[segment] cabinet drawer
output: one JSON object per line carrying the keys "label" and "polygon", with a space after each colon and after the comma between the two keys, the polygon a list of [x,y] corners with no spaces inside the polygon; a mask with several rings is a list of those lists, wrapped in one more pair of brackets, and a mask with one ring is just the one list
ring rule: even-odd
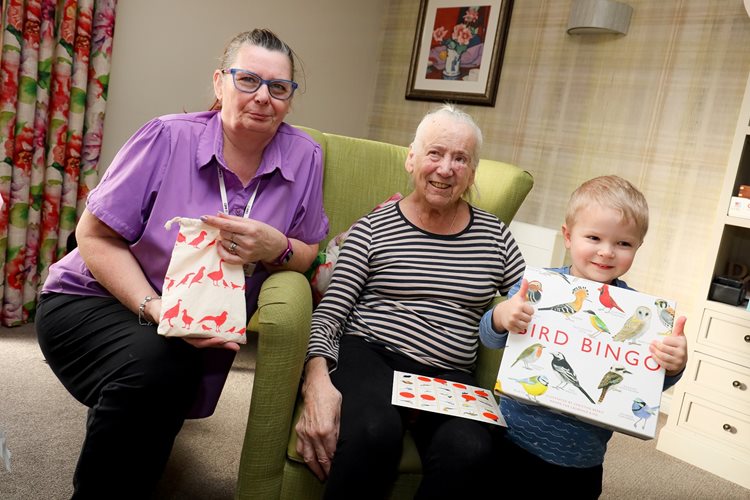
{"label": "cabinet drawer", "polygon": [[708,394],[721,394],[729,397],[735,403],[733,407],[746,410],[750,415],[750,369],[746,367],[727,362],[698,352],[694,353],[697,359],[694,382]]}
{"label": "cabinet drawer", "polygon": [[702,434],[715,441],[731,446],[743,454],[750,455],[750,415],[740,413],[725,407],[719,406],[686,392],[680,415],[680,425],[697,433]]}
{"label": "cabinet drawer", "polygon": [[709,309],[705,309],[699,333],[698,342],[712,347],[719,348],[740,356],[750,356],[750,321]]}

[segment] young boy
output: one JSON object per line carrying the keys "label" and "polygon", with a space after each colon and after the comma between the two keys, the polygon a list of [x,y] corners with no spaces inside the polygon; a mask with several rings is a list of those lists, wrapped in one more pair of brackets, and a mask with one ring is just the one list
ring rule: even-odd
{"label": "young boy", "polygon": [[[500,408],[508,424],[500,458],[505,476],[529,488],[534,497],[556,496],[568,488],[573,488],[576,498],[598,498],[601,492],[604,455],[612,432],[553,412],[547,409],[508,398],[501,398]],[[562,231],[566,247],[570,252],[572,264],[555,271],[619,287],[630,289],[619,277],[629,270],[648,229],[648,207],[644,196],[626,180],[616,176],[603,176],[586,181],[571,195]],[[527,281],[523,281],[511,289],[506,300],[484,315],[480,324],[480,336],[483,343],[490,348],[504,348],[509,332],[519,332],[526,329],[534,312],[533,306],[526,301]],[[682,317],[675,320],[673,334],[651,344],[650,352],[666,371],[664,389],[674,385],[681,376],[687,360],[687,346],[683,331],[686,318]]]}

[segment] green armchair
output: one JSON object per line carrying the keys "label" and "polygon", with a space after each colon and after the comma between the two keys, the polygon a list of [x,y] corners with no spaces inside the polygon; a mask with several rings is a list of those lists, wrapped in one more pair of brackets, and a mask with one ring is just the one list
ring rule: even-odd
{"label": "green armchair", "polygon": [[[236,497],[251,499],[318,499],[324,486],[308,469],[295,450],[296,436],[294,425],[299,415],[298,392],[309,335],[312,307],[310,286],[302,274],[290,272],[281,272],[268,277],[262,288],[257,312],[251,320],[249,330],[258,332],[258,351],[251,403],[240,462]],[[408,148],[394,145],[324,133],[305,128],[321,145],[324,152],[324,205],[330,221],[329,238],[345,230],[357,219],[396,192],[408,193],[408,177],[403,166]],[[488,160],[481,160],[476,177],[479,194],[472,203],[509,223],[534,184],[530,174],[512,165]],[[420,464],[416,448],[407,434],[400,466],[400,475],[391,494],[392,498],[411,498],[420,480]],[[501,353],[481,348],[476,375],[481,386],[493,387]]]}

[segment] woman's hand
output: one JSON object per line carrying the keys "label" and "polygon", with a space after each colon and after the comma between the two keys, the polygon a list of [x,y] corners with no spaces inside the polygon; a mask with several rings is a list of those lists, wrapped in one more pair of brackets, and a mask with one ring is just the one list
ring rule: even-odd
{"label": "woman's hand", "polygon": [[220,257],[228,263],[240,265],[262,261],[265,268],[271,272],[283,269],[304,273],[310,266],[318,253],[318,243],[310,244],[294,239],[289,238],[293,251],[293,257],[288,263],[281,265],[275,265],[276,260],[287,249],[287,237],[275,228],[260,221],[220,213],[215,216],[202,216],[201,220],[207,224],[220,229],[221,243],[217,246]]}
{"label": "woman's hand", "polygon": [[247,263],[262,262],[273,263],[287,247],[287,240],[285,235],[270,225],[256,220],[219,213],[215,216],[202,216],[201,220],[207,224],[220,230],[221,241],[217,248],[220,256],[228,263],[241,265]]}
{"label": "woman's hand", "polygon": [[339,391],[335,388],[330,380],[326,358],[317,357],[309,360],[306,366],[305,379],[302,390],[304,401],[304,410],[295,428],[298,438],[296,449],[310,469],[320,480],[324,480],[329,474],[338,439],[341,405],[342,397]]}
{"label": "woman's hand", "polygon": [[[223,348],[232,350],[236,352],[240,350],[240,346],[235,342],[227,341],[219,337],[201,338],[195,338],[181,337],[181,339],[197,348]],[[147,320],[154,324],[159,325],[162,303],[161,299],[155,299],[146,303],[144,310],[144,315]]]}

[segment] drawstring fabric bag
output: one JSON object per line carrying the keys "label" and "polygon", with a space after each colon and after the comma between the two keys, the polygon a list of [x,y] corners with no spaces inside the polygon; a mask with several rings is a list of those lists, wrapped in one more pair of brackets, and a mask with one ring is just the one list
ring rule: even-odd
{"label": "drawstring fabric bag", "polygon": [[188,337],[199,338],[218,337],[241,344],[246,344],[246,327],[245,276],[242,266],[226,263],[219,255],[215,246],[220,242],[219,229],[208,225],[198,219],[175,217],[164,225],[168,231],[175,222],[180,225],[162,291],[162,306],[157,333],[169,337]]}

